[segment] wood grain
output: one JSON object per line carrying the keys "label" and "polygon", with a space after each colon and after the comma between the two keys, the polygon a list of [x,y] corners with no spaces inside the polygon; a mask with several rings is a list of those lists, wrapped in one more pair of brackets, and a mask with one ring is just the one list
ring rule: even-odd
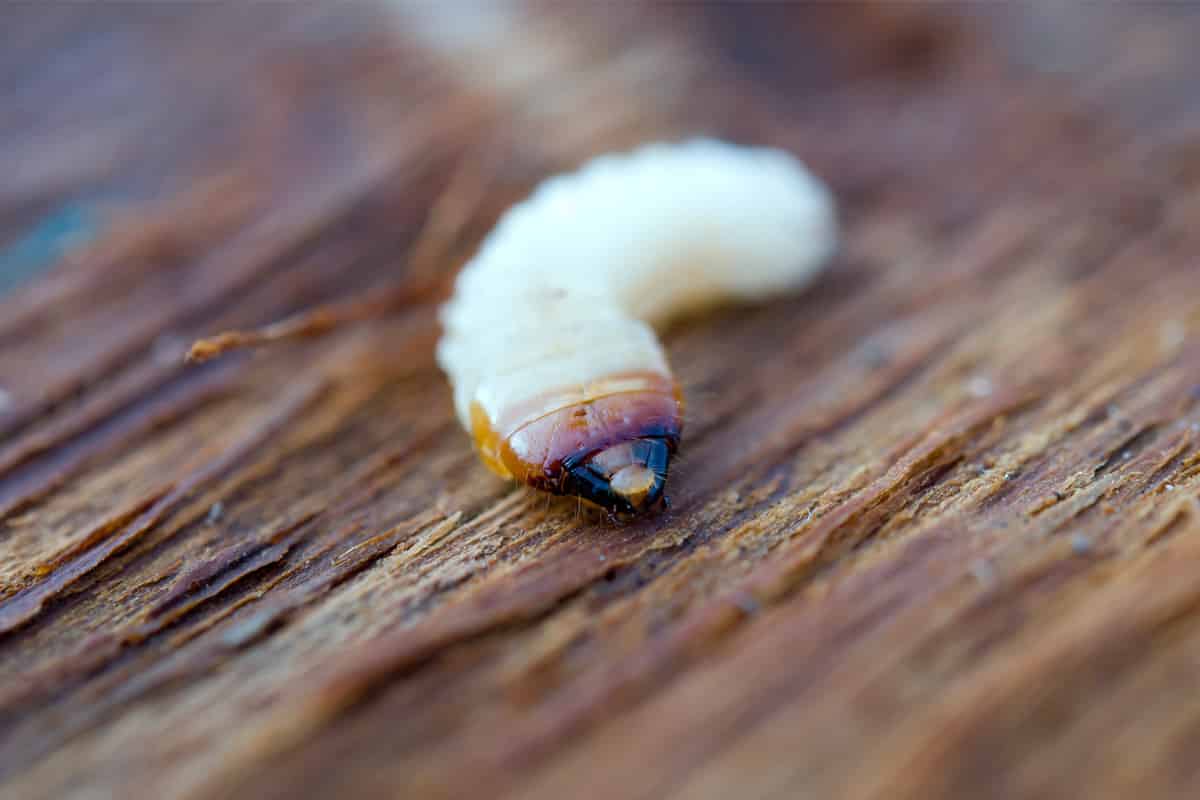
{"label": "wood grain", "polygon": [[[509,797],[1184,798],[1200,793],[1200,314],[1199,15],[1187,4],[773,5],[358,5],[13,7],[0,50],[5,106],[21,113],[0,124],[8,178],[0,189],[0,248],[63,208],[86,207],[97,229],[35,279],[0,297],[0,795],[7,797]],[[502,211],[544,176],[602,150],[697,132],[788,147],[804,157],[838,195],[846,238],[833,270],[804,296],[689,319],[668,333],[667,349],[688,390],[690,412],[668,513],[624,526],[495,481],[473,456],[430,355],[437,330],[427,307],[311,342],[189,368],[181,358],[189,340],[435,271],[452,274]],[[430,215],[465,164],[476,170],[483,199],[465,225],[446,233]]]}

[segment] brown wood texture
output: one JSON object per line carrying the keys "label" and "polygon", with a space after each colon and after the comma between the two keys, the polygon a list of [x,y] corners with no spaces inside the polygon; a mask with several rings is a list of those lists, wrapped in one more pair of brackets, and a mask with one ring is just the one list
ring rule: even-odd
{"label": "brown wood texture", "polygon": [[[554,5],[526,13],[504,5],[90,4],[5,5],[0,246],[69,202],[102,208],[102,230],[41,277],[0,299],[0,796],[16,798],[93,797],[1147,798],[1200,796],[1200,13],[1191,4]],[[846,232],[834,269],[804,296],[693,318],[665,337],[691,402],[670,512],[623,527],[497,481],[475,460],[430,354],[436,330],[425,308],[321,340],[187,368],[180,357],[190,339],[460,264],[500,212],[544,176],[597,152],[697,132],[791,148],[832,184]]]}

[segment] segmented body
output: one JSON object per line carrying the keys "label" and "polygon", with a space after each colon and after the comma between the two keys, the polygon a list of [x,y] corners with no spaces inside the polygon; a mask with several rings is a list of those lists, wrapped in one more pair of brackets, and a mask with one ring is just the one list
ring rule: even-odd
{"label": "segmented body", "polygon": [[837,239],[835,217],[830,192],[793,157],[779,150],[741,147],[707,139],[673,144],[651,144],[626,154],[600,156],[573,173],[546,179],[527,200],[510,209],[458,277],[453,296],[440,312],[444,331],[437,358],[453,384],[456,413],[473,438],[482,459],[493,471],[544,491],[577,495],[615,512],[637,512],[652,505],[661,494],[670,455],[676,451],[682,430],[683,398],[654,329],[680,314],[731,300],[757,300],[804,287],[831,256]]}

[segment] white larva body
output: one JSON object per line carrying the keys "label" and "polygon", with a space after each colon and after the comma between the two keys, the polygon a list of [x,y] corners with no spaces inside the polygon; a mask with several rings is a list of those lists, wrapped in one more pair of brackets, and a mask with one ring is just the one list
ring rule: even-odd
{"label": "white larva body", "polygon": [[794,158],[779,150],[743,147],[704,139],[675,144],[651,144],[625,154],[596,157],[576,172],[546,179],[526,201],[509,210],[458,277],[453,296],[440,312],[445,333],[438,346],[438,360],[453,385],[456,412],[496,471],[526,479],[528,475],[493,452],[530,423],[569,406],[587,407],[600,396],[660,390],[659,379],[675,384],[653,328],[684,312],[728,300],[755,300],[805,286],[828,259],[836,245],[835,213],[829,191]]}

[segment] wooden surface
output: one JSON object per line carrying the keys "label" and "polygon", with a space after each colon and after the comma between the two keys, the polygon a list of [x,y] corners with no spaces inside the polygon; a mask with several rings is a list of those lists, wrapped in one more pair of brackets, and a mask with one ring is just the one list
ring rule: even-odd
{"label": "wooden surface", "polygon": [[[65,257],[0,300],[0,793],[5,797],[483,797],[1158,798],[1200,794],[1200,457],[1200,17],[1189,4],[786,5],[562,6],[530,18],[446,3],[447,20],[358,4],[6,5],[0,68],[4,88],[0,244],[33,271],[30,231],[70,209],[81,222]],[[474,458],[429,353],[436,330],[423,310],[312,343],[186,369],[179,356],[192,336],[258,322],[426,269],[454,270],[499,213],[541,177],[598,151],[697,131],[792,148],[832,184],[842,209],[846,242],[832,272],[804,297],[692,319],[666,338],[691,403],[670,513],[623,527],[495,481]],[[454,215],[455,177],[482,197],[465,222]]]}

